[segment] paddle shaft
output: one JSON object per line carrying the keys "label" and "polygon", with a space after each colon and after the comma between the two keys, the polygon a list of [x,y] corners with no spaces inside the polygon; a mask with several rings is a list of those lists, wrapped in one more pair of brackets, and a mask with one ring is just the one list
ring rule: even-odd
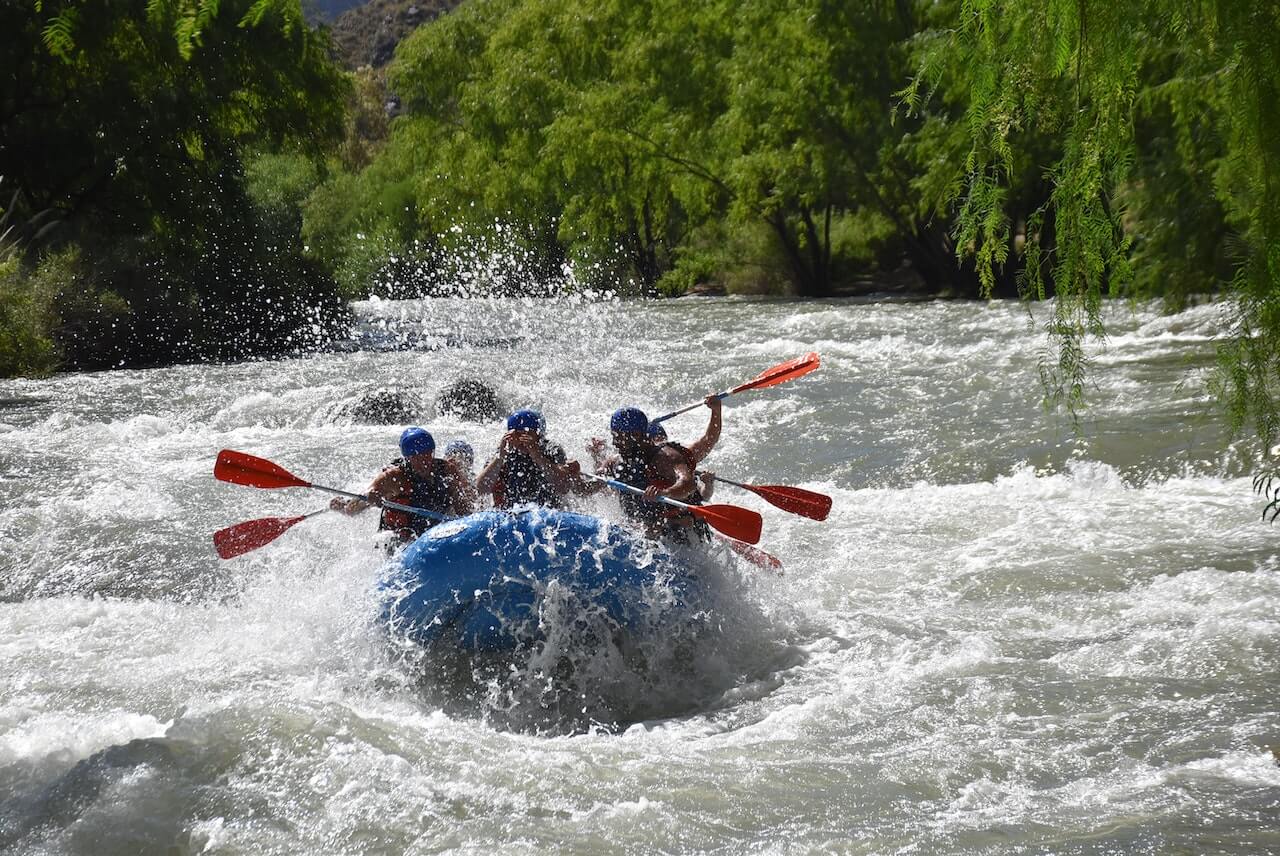
{"label": "paddle shaft", "polygon": [[310,488],[333,494],[363,501],[375,506],[384,507],[442,521],[454,518],[437,512],[406,505],[385,499],[375,499],[363,494],[358,494],[316,484],[309,484]]}
{"label": "paddle shaft", "polygon": [[[751,380],[726,391],[715,394],[716,398],[722,400],[733,394],[757,388],[765,388],[783,383],[805,375],[817,369],[820,364],[820,357],[815,351],[803,356],[790,360],[767,369]],[[699,402],[656,418],[652,422],[661,422],[694,409],[706,402]]]}
{"label": "paddle shaft", "polygon": [[[693,410],[699,407],[705,406],[705,402],[697,402],[681,409],[658,417],[652,420],[653,423],[659,423],[670,419],[676,416]],[[725,391],[716,394],[715,397],[722,400],[732,394],[732,391]]]}
{"label": "paddle shaft", "polygon": [[752,490],[754,486],[749,485],[731,480],[714,474],[712,477],[714,481],[722,482],[728,484],[749,490]]}
{"label": "paddle shaft", "polygon": [[[585,472],[583,475],[606,484],[620,491],[644,497],[645,491],[617,480]],[[655,496],[652,501],[664,504],[684,510],[689,510],[697,507],[663,496]]]}
{"label": "paddle shaft", "polygon": [[701,520],[714,529],[742,541],[752,544],[757,543],[761,535],[762,519],[758,513],[738,506],[718,504],[706,505],[691,505],[660,495],[650,498],[645,496],[646,491],[613,479],[588,474],[592,478],[602,482],[622,492],[640,496],[653,501],[679,509]]}

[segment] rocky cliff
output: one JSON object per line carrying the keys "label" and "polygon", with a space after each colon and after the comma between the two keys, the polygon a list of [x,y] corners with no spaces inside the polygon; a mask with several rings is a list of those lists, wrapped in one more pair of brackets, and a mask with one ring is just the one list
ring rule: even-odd
{"label": "rocky cliff", "polygon": [[[349,68],[355,69],[364,66],[380,68],[390,61],[399,42],[417,27],[433,20],[459,5],[462,0],[371,0],[365,4],[348,9],[339,15],[331,26],[334,43],[341,61]],[[345,0],[327,0],[329,5],[341,5]]]}

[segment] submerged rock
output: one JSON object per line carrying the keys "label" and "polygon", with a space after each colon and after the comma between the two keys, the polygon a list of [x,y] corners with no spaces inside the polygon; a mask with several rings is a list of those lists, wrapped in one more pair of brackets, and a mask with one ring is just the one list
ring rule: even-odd
{"label": "submerged rock", "polygon": [[449,414],[461,419],[477,422],[487,422],[499,419],[506,415],[507,407],[492,387],[478,379],[463,377],[446,384],[435,399],[435,407],[437,415]]}
{"label": "submerged rock", "polygon": [[387,425],[406,425],[418,422],[423,410],[421,400],[412,393],[404,390],[384,388],[365,393],[355,400],[342,405],[337,414],[338,418],[362,424]]}

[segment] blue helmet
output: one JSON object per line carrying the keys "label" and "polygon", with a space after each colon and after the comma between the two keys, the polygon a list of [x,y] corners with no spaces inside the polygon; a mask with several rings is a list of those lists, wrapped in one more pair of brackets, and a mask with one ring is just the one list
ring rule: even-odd
{"label": "blue helmet", "polygon": [[446,446],[443,454],[447,457],[455,455],[460,455],[466,459],[469,464],[474,461],[474,451],[470,444],[463,440],[458,439],[449,442]]}
{"label": "blue helmet", "polygon": [[531,409],[523,409],[513,412],[507,419],[507,430],[531,430],[539,434],[543,433],[545,425],[543,418],[539,412]]}
{"label": "blue helmet", "polygon": [[661,423],[655,421],[648,424],[648,435],[651,440],[658,441],[664,441],[668,439],[667,433]]}
{"label": "blue helmet", "polygon": [[638,408],[630,407],[624,407],[616,410],[612,415],[610,421],[610,430],[616,432],[635,432],[648,433],[649,421],[645,413]]}
{"label": "blue helmet", "polygon": [[465,440],[457,439],[448,443],[445,448],[444,453],[446,455],[461,453],[472,457],[474,453],[472,446]]}
{"label": "blue helmet", "polygon": [[415,426],[405,429],[400,438],[399,447],[402,455],[406,458],[421,454],[434,452],[435,442],[431,434],[423,428]]}

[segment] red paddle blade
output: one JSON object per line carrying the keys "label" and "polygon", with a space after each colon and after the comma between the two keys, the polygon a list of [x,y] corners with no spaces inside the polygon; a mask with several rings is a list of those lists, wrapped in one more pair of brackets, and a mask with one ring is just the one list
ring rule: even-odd
{"label": "red paddle blade", "polygon": [[216,479],[241,485],[262,488],[309,487],[313,485],[290,473],[271,461],[229,449],[224,449],[218,454],[214,469]]}
{"label": "red paddle blade", "polygon": [[761,373],[754,379],[730,390],[730,394],[752,389],[764,388],[780,384],[798,378],[815,370],[820,367],[820,357],[815,351],[803,356],[781,363]]}
{"label": "red paddle blade", "polygon": [[757,544],[761,535],[763,521],[760,514],[749,509],[731,505],[714,505],[688,506],[687,510],[706,522],[713,528],[726,535],[749,544]]}
{"label": "red paddle blade", "polygon": [[734,539],[725,537],[721,539],[738,555],[761,568],[773,571],[781,576],[783,572],[783,566],[781,561],[770,553]]}
{"label": "red paddle blade", "polygon": [[288,518],[265,518],[240,523],[220,530],[213,535],[214,546],[220,558],[229,559],[254,550],[271,542],[297,523],[305,519],[307,515]]}
{"label": "red paddle blade", "polygon": [[764,485],[755,486],[745,485],[747,489],[760,496],[776,507],[795,514],[819,521],[826,519],[832,507],[832,498],[826,495],[790,486]]}

